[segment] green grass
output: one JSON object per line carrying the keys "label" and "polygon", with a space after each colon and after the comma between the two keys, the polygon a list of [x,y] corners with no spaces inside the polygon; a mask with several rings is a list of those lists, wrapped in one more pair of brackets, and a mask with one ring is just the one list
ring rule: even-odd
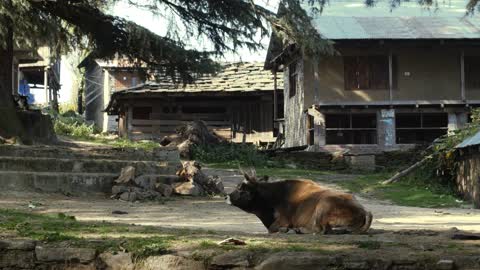
{"label": "green grass", "polygon": [[[377,173],[365,174],[359,173],[359,176],[354,180],[347,180],[343,181],[336,179],[333,183],[338,185],[345,189],[355,193],[382,200],[388,200],[395,204],[403,206],[410,206],[430,208],[455,207],[459,207],[465,204],[456,198],[449,189],[437,184],[408,177],[399,181],[399,182],[387,185],[382,185],[381,182],[389,178],[392,173]],[[335,174],[337,172],[307,169],[277,168],[255,168],[259,176],[266,175],[285,179],[289,178],[293,179],[298,178],[302,178],[315,180],[323,176]],[[238,165],[233,165],[229,163],[213,163],[206,165],[209,167],[223,169],[238,169]]]}
{"label": "green grass", "polygon": [[[320,176],[325,175],[330,175],[336,173],[332,171],[317,170],[311,169],[278,168],[276,167],[255,167],[258,176],[266,175],[271,177],[288,178],[302,178],[313,179]],[[229,163],[226,162],[222,163],[207,163],[206,166],[210,168],[223,169],[230,169],[239,170],[239,165],[234,163]]]}
{"label": "green grass", "polygon": [[407,178],[403,179],[398,182],[386,185],[383,185],[381,182],[389,178],[390,174],[386,173],[377,173],[360,176],[358,179],[350,181],[336,181],[340,186],[353,192],[384,200],[388,200],[398,205],[432,208],[449,207],[458,207],[462,205],[462,202],[459,202],[455,196],[451,194],[451,191],[438,185],[420,182]]}

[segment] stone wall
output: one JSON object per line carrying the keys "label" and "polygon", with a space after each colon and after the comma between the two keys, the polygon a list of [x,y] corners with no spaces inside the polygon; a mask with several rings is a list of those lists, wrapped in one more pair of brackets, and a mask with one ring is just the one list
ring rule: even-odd
{"label": "stone wall", "polygon": [[193,270],[255,269],[260,270],[313,269],[319,270],[330,269],[371,270],[389,269],[394,270],[407,269],[411,270],[436,269],[450,270],[457,269],[478,269],[479,263],[475,257],[463,257],[457,260],[428,257],[420,258],[411,256],[407,258],[403,255],[397,255],[395,259],[390,256],[373,256],[372,252],[363,256],[346,256],[331,254],[325,254],[313,252],[273,252],[267,253],[248,250],[235,250],[229,251],[207,250],[172,252],[168,254],[152,256],[139,260],[134,260],[131,254],[122,252],[112,253],[99,253],[96,249],[86,248],[59,247],[49,246],[30,240],[0,240],[0,270],[21,269],[72,269],[92,270],[96,269],[123,270],[143,269]]}
{"label": "stone wall", "polygon": [[457,190],[465,199],[473,201],[475,208],[480,208],[480,155],[479,148],[480,147],[476,146],[465,149],[459,150],[459,156],[457,160],[457,173],[456,184]]}

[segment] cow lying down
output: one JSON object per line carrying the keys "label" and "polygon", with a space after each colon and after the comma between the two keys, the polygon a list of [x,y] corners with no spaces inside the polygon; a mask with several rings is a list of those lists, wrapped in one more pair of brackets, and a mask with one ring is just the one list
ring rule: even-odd
{"label": "cow lying down", "polygon": [[323,187],[310,180],[287,180],[275,182],[268,182],[268,178],[257,180],[255,171],[251,169],[250,173],[243,172],[245,179],[226,199],[228,203],[258,217],[270,233],[285,232],[292,230],[298,233],[319,233],[323,234],[332,233],[334,229],[342,229],[352,233],[364,233],[369,229],[372,221],[372,214],[364,209],[354,197],[350,194],[335,191]]}

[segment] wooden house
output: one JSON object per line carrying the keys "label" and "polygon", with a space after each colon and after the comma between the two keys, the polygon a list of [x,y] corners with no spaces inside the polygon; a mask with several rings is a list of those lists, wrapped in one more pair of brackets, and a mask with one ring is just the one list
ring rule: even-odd
{"label": "wooden house", "polygon": [[284,82],[285,132],[285,147],[308,145],[310,151],[347,151],[361,153],[377,153],[384,150],[407,149],[415,145],[428,143],[451,130],[461,127],[468,119],[469,107],[480,105],[480,18],[476,16],[463,17],[465,6],[440,6],[438,12],[425,10],[415,3],[406,4],[392,10],[386,2],[380,2],[373,7],[352,6],[352,1],[347,0],[330,3],[321,14],[312,14],[312,24],[321,36],[333,42],[334,54],[315,57],[303,55],[296,44],[282,44],[272,38],[265,67],[274,71],[283,71]]}
{"label": "wooden house", "polygon": [[[224,64],[218,74],[201,76],[192,84],[185,85],[173,83],[168,77],[155,83],[150,83],[119,91],[114,92],[106,109],[109,115],[118,115],[118,129],[121,136],[133,139],[160,139],[166,135],[174,134],[177,127],[184,123],[195,120],[203,120],[216,133],[225,139],[235,142],[245,142],[252,143],[271,142],[275,141],[274,128],[274,105],[277,101],[274,92],[276,82],[273,74],[269,71],[264,70],[263,63],[241,63],[237,64]],[[277,85],[283,85],[283,81],[279,80]],[[279,103],[278,108],[283,109],[283,104]],[[284,98],[279,95],[278,100]]]}
{"label": "wooden house", "polygon": [[116,57],[111,60],[103,60],[88,56],[80,63],[79,68],[84,69],[85,75],[85,119],[93,123],[103,132],[113,132],[117,131],[117,124],[114,117],[108,115],[104,110],[106,106],[110,101],[110,97],[114,92],[139,85],[145,83],[146,71],[144,67],[135,64],[127,59],[120,57]]}

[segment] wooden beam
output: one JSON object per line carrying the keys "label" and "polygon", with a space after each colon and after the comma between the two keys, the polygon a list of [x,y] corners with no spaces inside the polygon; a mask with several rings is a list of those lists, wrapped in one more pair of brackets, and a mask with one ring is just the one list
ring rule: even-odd
{"label": "wooden beam", "polygon": [[465,59],[464,51],[462,50],[460,59],[461,77],[461,100],[464,101],[466,100],[465,89],[465,68],[464,57]]}
{"label": "wooden beam", "polygon": [[393,56],[392,51],[389,51],[389,100],[392,101],[393,101]]}
{"label": "wooden beam", "polygon": [[273,120],[276,121],[277,119],[278,114],[277,109],[278,111],[277,91],[277,73],[276,66],[273,71],[274,75],[274,83],[273,100],[274,105],[273,112]]}

